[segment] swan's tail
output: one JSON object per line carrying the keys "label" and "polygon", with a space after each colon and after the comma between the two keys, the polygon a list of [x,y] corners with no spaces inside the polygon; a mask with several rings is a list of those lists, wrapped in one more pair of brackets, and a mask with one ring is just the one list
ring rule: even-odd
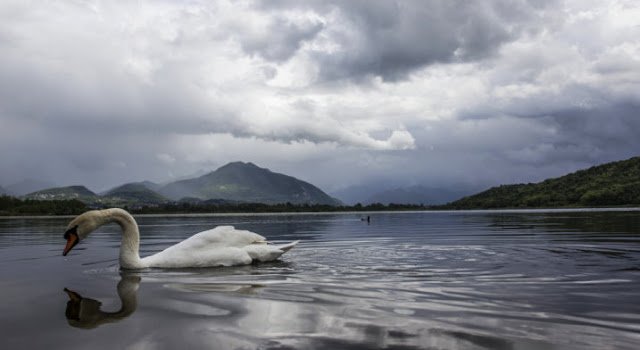
{"label": "swan's tail", "polygon": [[253,261],[267,262],[276,260],[283,254],[295,246],[299,241],[295,241],[284,245],[268,245],[263,242],[248,245],[243,248],[249,255]]}
{"label": "swan's tail", "polygon": [[284,251],[282,252],[286,252],[291,249],[300,242],[299,241],[299,240],[284,245],[276,246],[278,249]]}

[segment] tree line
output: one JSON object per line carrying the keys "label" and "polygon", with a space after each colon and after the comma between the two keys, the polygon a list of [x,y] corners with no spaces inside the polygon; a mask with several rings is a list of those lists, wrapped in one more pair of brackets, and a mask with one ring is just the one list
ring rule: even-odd
{"label": "tree line", "polygon": [[[274,204],[252,203],[216,204],[188,203],[175,202],[157,205],[125,206],[121,207],[134,214],[176,214],[199,213],[267,213],[290,212],[304,212],[381,211],[426,210],[427,206],[420,204],[390,204],[374,203],[366,205],[358,204],[351,206],[336,206],[316,204],[296,204],[288,203]],[[35,215],[77,215],[91,209],[101,209],[100,207],[90,206],[78,200],[43,200],[21,199],[4,195],[0,199],[0,215],[4,216]]]}
{"label": "tree line", "polygon": [[2,195],[0,198],[0,215],[4,216],[21,215],[76,215],[89,209],[83,202],[77,200],[36,200],[26,199],[24,200],[6,195]]}

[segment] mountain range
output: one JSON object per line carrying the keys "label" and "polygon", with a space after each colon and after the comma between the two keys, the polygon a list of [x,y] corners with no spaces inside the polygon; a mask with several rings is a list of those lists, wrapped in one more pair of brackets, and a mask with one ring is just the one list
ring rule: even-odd
{"label": "mountain range", "polygon": [[27,194],[24,198],[31,199],[48,200],[77,199],[85,203],[98,206],[125,205],[155,205],[169,202],[184,201],[191,203],[195,202],[216,200],[220,202],[244,202],[274,204],[280,203],[307,204],[340,205],[340,201],[328,195],[314,185],[287,175],[276,173],[264,168],[259,167],[252,163],[232,162],[214,171],[196,178],[181,180],[162,185],[147,181],[121,185],[100,194],[96,194],[83,186],[73,186],[52,188]]}
{"label": "mountain range", "polygon": [[[454,201],[450,200],[464,196],[464,191],[448,191],[419,186],[392,189],[375,192],[372,186],[351,187],[337,195],[348,204],[360,204],[383,203],[436,205],[440,209],[537,208],[640,205],[640,156],[625,160],[608,163],[575,172],[561,177],[548,179],[538,183],[502,185]],[[281,203],[304,204],[342,205],[341,201],[328,195],[314,185],[289,176],[261,168],[252,163],[232,162],[214,171],[197,177],[175,181],[167,184],[158,184],[148,181],[124,184],[99,194],[93,192],[83,186],[57,187],[30,193],[22,198],[46,200],[77,199],[91,206],[132,206],[157,205],[165,203],[206,204],[221,205],[225,204],[254,203],[276,204]],[[13,194],[11,190],[0,188],[0,193]],[[352,198],[360,198],[356,203]],[[437,205],[448,201],[447,205]]]}
{"label": "mountain range", "polygon": [[538,183],[505,185],[494,187],[480,193],[457,200],[442,207],[446,209],[479,209],[502,208],[539,208],[623,206],[640,205],[640,157],[635,157],[626,160],[608,163],[575,172],[561,177],[548,179]]}

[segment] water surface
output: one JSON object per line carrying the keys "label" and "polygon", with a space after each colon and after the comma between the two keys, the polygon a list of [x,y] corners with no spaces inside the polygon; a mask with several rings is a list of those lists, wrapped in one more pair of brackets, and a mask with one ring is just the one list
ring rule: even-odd
{"label": "water surface", "polygon": [[118,271],[117,258],[120,239],[119,226],[105,226],[77,246],[67,257],[60,256],[64,245],[63,233],[69,218],[30,218],[0,219],[0,326],[0,348],[131,349],[215,348],[220,349],[639,349],[640,343],[640,212],[635,210],[613,211],[503,211],[372,213],[370,225],[360,220],[363,214],[241,215],[173,217],[137,217],[142,237],[141,256],[154,253],[200,231],[219,225],[232,225],[257,232],[276,242],[303,241],[278,262],[240,267],[174,270],[155,269],[125,273]]}

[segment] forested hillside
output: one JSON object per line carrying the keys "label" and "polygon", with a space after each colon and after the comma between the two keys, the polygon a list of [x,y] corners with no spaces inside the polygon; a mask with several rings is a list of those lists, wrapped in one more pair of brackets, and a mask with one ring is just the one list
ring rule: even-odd
{"label": "forested hillside", "polygon": [[557,178],[549,179],[539,183],[504,185],[492,188],[478,194],[466,197],[442,207],[452,209],[474,209],[507,208],[578,207],[627,206],[640,205],[640,157],[635,157],[627,160],[608,163],[582,170]]}

